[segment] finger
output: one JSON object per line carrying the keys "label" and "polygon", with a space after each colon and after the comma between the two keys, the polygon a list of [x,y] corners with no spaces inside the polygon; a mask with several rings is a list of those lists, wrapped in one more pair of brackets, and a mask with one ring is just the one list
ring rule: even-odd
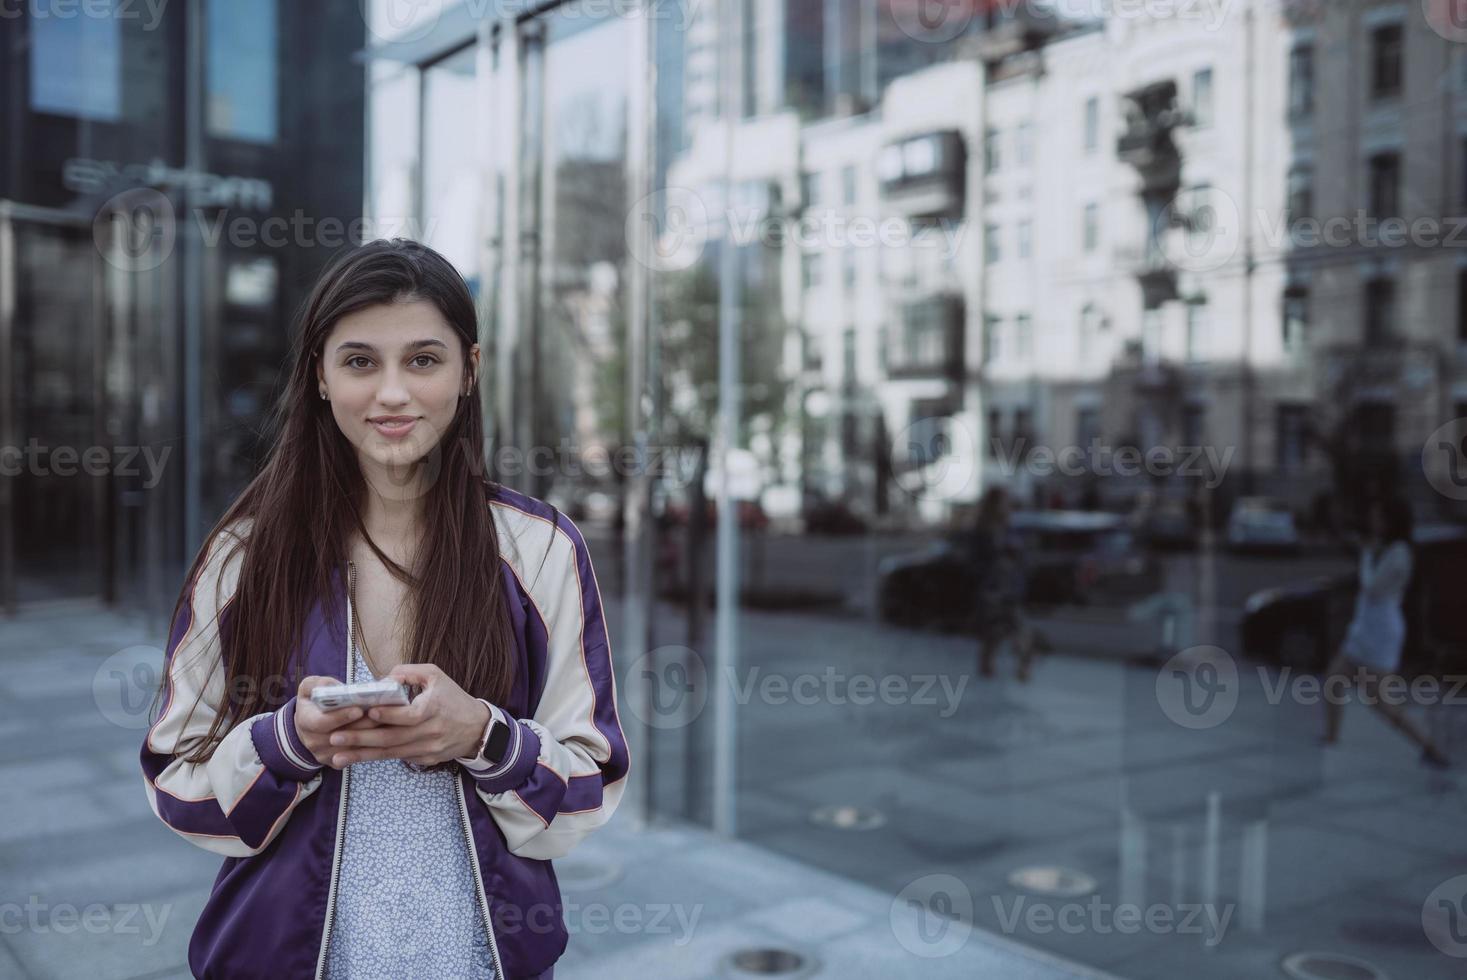
{"label": "finger", "polygon": [[357,762],[385,759],[415,759],[431,757],[433,746],[431,742],[421,740],[401,746],[358,748],[347,750],[335,751],[332,756],[332,765],[337,768]]}
{"label": "finger", "polygon": [[296,727],[319,733],[331,732],[364,718],[363,709],[359,707],[348,707],[326,712],[311,704],[311,708],[298,710],[296,717]]}
{"label": "finger", "polygon": [[378,705],[369,710],[368,717],[377,723],[398,726],[412,726],[420,724],[433,715],[434,703],[430,697],[421,696],[404,706]]}
{"label": "finger", "polygon": [[404,683],[421,685],[425,688],[443,676],[441,669],[432,664],[399,664],[390,671],[388,677]]}
{"label": "finger", "polygon": [[317,675],[308,675],[299,682],[297,696],[302,700],[309,700],[310,693],[314,688],[331,684],[343,683],[338,679],[333,677]]}
{"label": "finger", "polygon": [[409,728],[378,726],[371,728],[352,731],[338,730],[332,734],[330,741],[333,748],[379,747],[398,746],[422,740],[426,737],[423,731]]}

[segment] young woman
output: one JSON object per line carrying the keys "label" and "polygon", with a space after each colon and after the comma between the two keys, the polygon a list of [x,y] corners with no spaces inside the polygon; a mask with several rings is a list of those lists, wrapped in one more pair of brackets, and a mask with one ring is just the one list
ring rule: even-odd
{"label": "young woman", "polygon": [[1412,575],[1412,516],[1409,505],[1401,498],[1374,499],[1367,512],[1367,533],[1361,552],[1356,607],[1341,648],[1327,670],[1325,744],[1334,744],[1338,739],[1343,710],[1342,692],[1359,689],[1390,724],[1422,749],[1422,760],[1433,767],[1445,767],[1448,759],[1408,715],[1397,697],[1381,691],[1382,679],[1396,676],[1399,670],[1406,625],[1401,606]]}
{"label": "young woman", "polygon": [[[194,561],[173,616],[160,711],[142,746],[141,760],[154,813],[188,841],[226,857],[190,942],[189,967],[202,978],[549,977],[568,940],[552,862],[612,816],[624,789],[630,758],[619,722],[609,640],[587,545],[575,525],[549,505],[483,478],[475,311],[464,281],[440,255],[416,243],[396,240],[363,245],[333,263],[303,309],[274,445],[262,470],[221,518]],[[318,685],[385,677],[419,688],[409,706],[321,711],[309,697]]]}

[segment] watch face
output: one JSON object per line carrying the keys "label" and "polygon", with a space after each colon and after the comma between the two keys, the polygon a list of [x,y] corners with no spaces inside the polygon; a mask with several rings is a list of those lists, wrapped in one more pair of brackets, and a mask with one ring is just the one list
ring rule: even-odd
{"label": "watch face", "polygon": [[509,747],[510,739],[510,732],[508,726],[504,724],[495,724],[485,744],[482,755],[488,761],[494,763],[502,762]]}

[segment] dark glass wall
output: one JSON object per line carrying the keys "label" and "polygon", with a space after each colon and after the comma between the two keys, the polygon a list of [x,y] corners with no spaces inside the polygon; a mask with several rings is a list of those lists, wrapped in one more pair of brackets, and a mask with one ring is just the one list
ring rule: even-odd
{"label": "dark glass wall", "polygon": [[[0,519],[15,562],[6,601],[94,594],[152,609],[171,604],[180,572],[208,528],[245,484],[259,462],[268,414],[282,376],[293,314],[330,256],[363,233],[364,23],[356,2],[201,1],[148,6],[84,4],[71,18],[22,12],[0,20],[0,43],[10,55],[0,76],[0,98],[8,137],[0,154],[0,194],[13,247],[1,260],[20,297],[7,337],[7,443],[38,437]],[[64,462],[91,450],[92,466]]]}

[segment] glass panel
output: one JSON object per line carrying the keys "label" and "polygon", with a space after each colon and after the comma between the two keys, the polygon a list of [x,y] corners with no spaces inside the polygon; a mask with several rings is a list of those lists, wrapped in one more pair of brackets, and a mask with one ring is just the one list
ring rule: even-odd
{"label": "glass panel", "polygon": [[[1329,942],[1379,956],[1395,975],[1445,976],[1416,928],[1421,903],[1444,874],[1428,870],[1400,887],[1401,929],[1385,923],[1370,890],[1414,860],[1386,839],[1401,825],[1438,866],[1451,850],[1434,809],[1451,796],[1386,726],[1363,721],[1347,756],[1320,749],[1321,706],[1268,695],[1282,679],[1322,673],[1350,618],[1330,582],[1352,580],[1351,516],[1368,488],[1413,487],[1419,513],[1446,518],[1451,503],[1419,486],[1421,446],[1452,398],[1419,322],[1425,308],[1363,281],[1387,273],[1402,284],[1426,273],[1308,255],[1310,301],[1344,316],[1316,316],[1319,341],[1299,342],[1306,311],[1277,301],[1297,271],[1286,240],[1255,270],[1197,260],[1241,194],[1242,61],[1176,64],[1145,90],[1103,72],[1110,33],[1078,30],[1051,47],[1032,12],[985,10],[978,51],[996,71],[986,93],[971,49],[946,65],[909,4],[877,4],[874,22],[832,0],[815,4],[740,4],[737,30],[703,7],[692,25],[653,24],[655,131],[635,132],[628,41],[644,24],[561,14],[522,25],[523,104],[502,126],[523,136],[511,251],[523,272],[515,322],[499,324],[533,396],[515,404],[535,446],[625,438],[626,369],[646,340],[659,442],[683,467],[658,477],[650,507],[660,533],[649,647],[622,648],[653,739],[641,755],[655,811],[721,823],[729,789],[739,836],[896,894],[940,869],[961,883],[981,927],[1134,980],[1247,977],[1315,940],[1325,898]],[[1358,146],[1321,145],[1268,167],[1273,207],[1338,214],[1368,205],[1373,184]],[[597,549],[631,564],[615,522],[628,496],[605,481],[558,467],[525,483],[578,515]],[[966,185],[984,140],[974,118],[1024,130],[1025,180],[992,200]],[[628,215],[652,227],[650,318],[645,338],[631,315]],[[1000,277],[981,262],[985,220],[1019,230]],[[1290,91],[1277,85],[1246,124],[1286,125]],[[630,140],[653,145],[649,185],[628,190]],[[1190,105],[1218,140],[1172,139]],[[1129,904],[1166,924],[1126,932],[1113,915]],[[899,234],[854,241],[858,222],[893,218]],[[1182,447],[1208,454],[1156,470],[1138,462]],[[1174,199],[1193,156],[1209,187]],[[1291,170],[1312,159],[1318,206]],[[1299,352],[1281,364],[1273,337],[1289,335]],[[1386,322],[1392,344],[1359,354]],[[1295,39],[1273,46],[1281,79]],[[1426,319],[1455,332],[1456,317],[1439,309]],[[622,568],[601,563],[608,597]],[[1430,294],[1454,294],[1454,267]],[[1413,179],[1404,164],[1380,186]],[[943,913],[940,894],[912,901]],[[1441,564],[1429,587],[1448,596]],[[1126,133],[1106,136],[1114,110]],[[1151,37],[1129,51],[1145,63]]]}
{"label": "glass panel", "polygon": [[[358,4],[293,4],[271,0],[154,4],[99,0],[82,4],[27,5],[0,19],[9,68],[0,91],[10,97],[0,174],[0,198],[32,227],[79,228],[84,246],[21,243],[12,270],[21,297],[48,318],[43,332],[16,333],[16,350],[0,352],[6,371],[23,373],[36,418],[16,421],[21,446],[32,433],[70,442],[85,412],[98,418],[99,433],[86,441],[115,454],[105,482],[100,531],[84,545],[64,535],[93,534],[90,509],[59,529],[53,564],[70,570],[63,584],[18,568],[20,586],[42,593],[97,587],[87,576],[108,582],[103,594],[157,616],[171,611],[185,563],[257,461],[267,408],[279,381],[291,319],[323,265],[361,228],[365,24]],[[50,343],[64,344],[72,365],[17,366],[59,356]],[[63,498],[26,490],[26,506],[47,508]],[[37,535],[53,531],[41,512],[29,525]],[[281,58],[280,47],[300,42],[300,57]],[[76,336],[72,324],[84,321],[95,335]]]}
{"label": "glass panel", "polygon": [[100,586],[99,503],[112,462],[110,448],[99,444],[96,364],[92,354],[97,344],[92,286],[97,258],[89,230],[19,224],[15,229],[18,276],[13,338],[4,369],[11,372],[15,431],[23,436],[20,459],[6,459],[5,480],[12,480],[18,602],[96,594]]}
{"label": "glass panel", "polygon": [[207,126],[211,135],[258,142],[274,142],[277,134],[277,0],[209,0],[206,15],[207,47],[206,54]]}
{"label": "glass panel", "polygon": [[121,114],[121,19],[104,11],[116,5],[116,0],[104,0],[101,10],[85,15],[60,16],[56,13],[31,19],[30,100],[34,111],[115,123]]}
{"label": "glass panel", "polygon": [[475,83],[476,49],[471,46],[427,68],[423,74],[424,145],[423,150],[423,228],[426,241],[446,256],[462,274],[477,297],[480,288],[479,257],[479,222],[482,204],[481,185],[482,167],[476,152],[478,134]]}
{"label": "glass panel", "polygon": [[285,333],[279,329],[279,267],[275,256],[241,251],[210,258],[223,264],[216,274],[223,284],[218,307],[219,330],[209,338],[204,360],[212,366],[211,382],[202,400],[211,462],[204,475],[204,506],[206,513],[220,514],[248,483],[265,451],[271,401],[276,391],[279,372],[287,353]]}
{"label": "glass panel", "polygon": [[396,234],[408,234],[418,227],[415,197],[418,150],[415,140],[404,136],[416,132],[419,113],[419,72],[392,64],[375,63],[372,67],[374,78],[369,106],[369,133],[370,145],[368,165],[369,184],[368,209],[374,232],[387,237]]}

